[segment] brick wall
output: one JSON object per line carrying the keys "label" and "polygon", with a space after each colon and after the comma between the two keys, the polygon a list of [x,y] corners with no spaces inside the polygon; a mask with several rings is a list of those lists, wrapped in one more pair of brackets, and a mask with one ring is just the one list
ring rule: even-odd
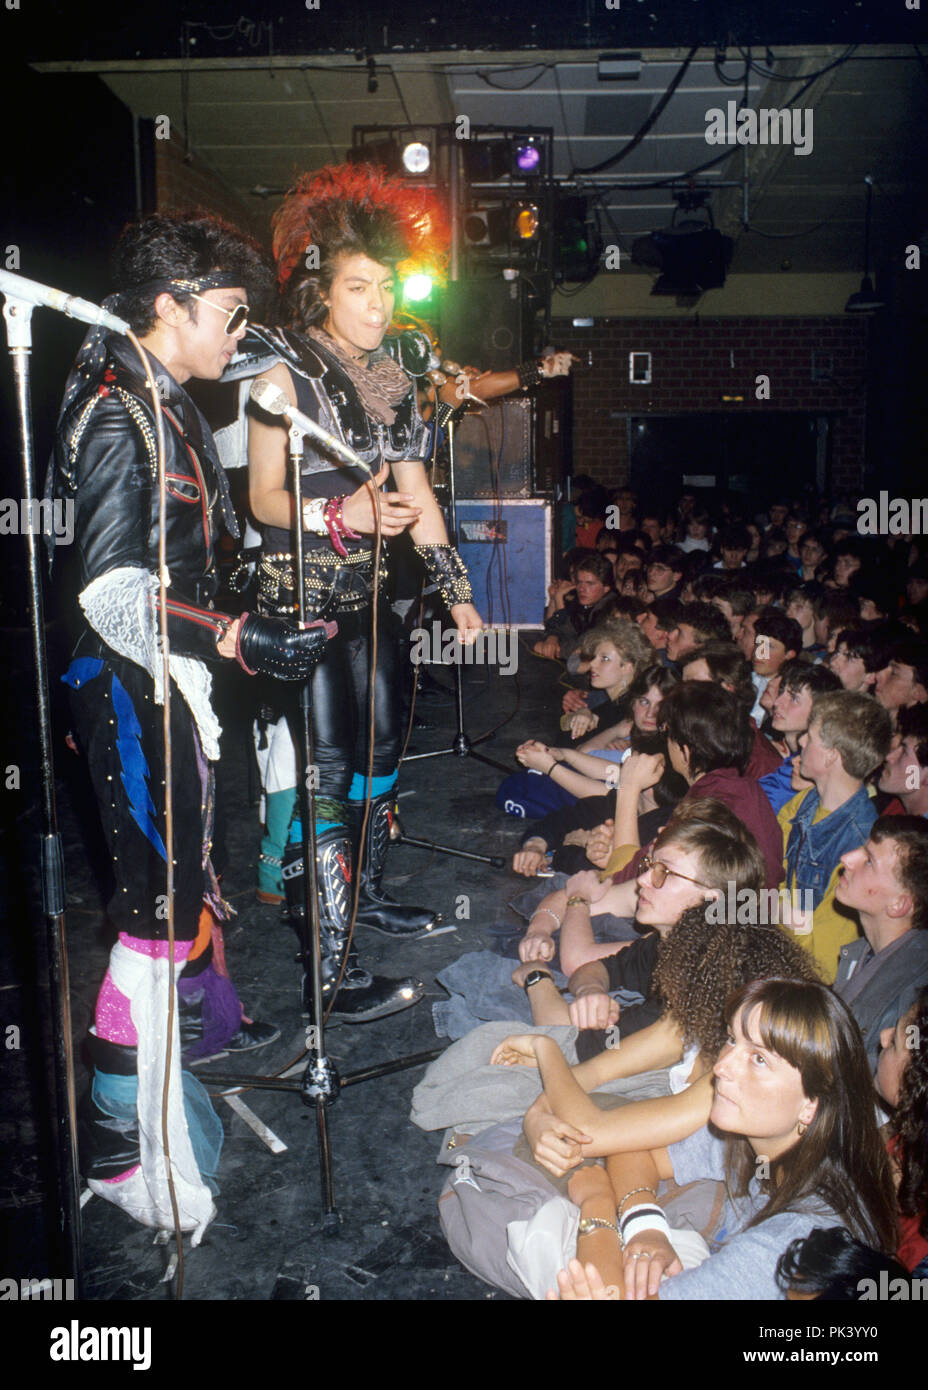
{"label": "brick wall", "polygon": [[[553,319],[552,340],[576,353],[584,364],[574,375],[573,467],[613,487],[628,480],[627,431],[623,413],[720,411],[761,408],[755,396],[755,376],[765,373],[770,379],[770,400],[763,403],[763,410],[830,412],[832,421],[831,452],[833,489],[855,489],[860,485],[865,453],[865,371],[867,324],[857,317],[835,318],[597,319],[593,328],[576,330],[569,319]],[[630,384],[628,355],[631,350],[652,353],[652,382],[648,385]],[[813,349],[833,357],[832,380],[813,383],[810,372]],[[722,394],[744,395],[744,405],[724,406]],[[586,366],[587,354],[592,352],[593,366]]]}
{"label": "brick wall", "polygon": [[270,244],[269,221],[266,203],[258,199],[248,202],[231,189],[194,153],[189,163],[185,162],[182,142],[173,135],[170,140],[155,140],[155,173],[157,208],[159,212],[182,211],[201,208],[224,219],[256,239],[269,250]]}

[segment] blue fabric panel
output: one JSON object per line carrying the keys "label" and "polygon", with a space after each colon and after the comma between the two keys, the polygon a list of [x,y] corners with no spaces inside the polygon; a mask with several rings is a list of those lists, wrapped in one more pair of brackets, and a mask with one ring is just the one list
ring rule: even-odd
{"label": "blue fabric panel", "polygon": [[78,689],[99,675],[103,667],[103,659],[86,657],[84,658],[77,658],[72,661],[66,673],[60,677],[61,681],[74,689]]}
{"label": "blue fabric panel", "polygon": [[[391,775],[373,777],[371,783],[371,797],[376,798],[390,791],[396,785],[398,778],[398,771],[394,771]],[[364,774],[355,772],[353,776],[349,789],[348,797],[350,802],[358,803],[365,801],[367,793],[366,789],[367,779]]]}
{"label": "blue fabric panel", "polygon": [[132,818],[160,856],[166,863],[166,848],[152,817],[157,813],[148,788],[149,768],[141,744],[141,727],[129,695],[114,673],[112,681],[112,702],[117,721],[117,747],[122,768],[121,779],[129,801]]}
{"label": "blue fabric panel", "polygon": [[[214,1177],[218,1172],[223,1137],[222,1124],[202,1083],[189,1071],[181,1071],[185,1116],[194,1156],[202,1178],[214,1196],[220,1191]],[[137,1077],[107,1074],[95,1068],[93,1086],[93,1099],[102,1111],[124,1124],[137,1124]]]}

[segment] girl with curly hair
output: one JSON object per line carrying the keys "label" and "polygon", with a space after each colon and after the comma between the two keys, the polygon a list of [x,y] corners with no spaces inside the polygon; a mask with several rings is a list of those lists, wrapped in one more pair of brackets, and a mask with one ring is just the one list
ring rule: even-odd
{"label": "girl with curly hair", "polygon": [[901,1217],[898,1256],[907,1269],[921,1277],[928,1276],[928,991],[926,987],[915,1003],[898,1021],[895,1028],[886,1028],[881,1034],[881,1050],[876,1075],[876,1086],[884,1100],[894,1108],[890,1124],[890,1153],[898,1178],[897,1199]]}
{"label": "girl with curly hair", "polygon": [[[674,928],[661,936],[651,990],[664,1005],[661,1020],[611,1046],[578,1067],[569,1068],[558,1045],[548,1036],[534,1035],[507,1038],[494,1053],[494,1063],[538,1065],[545,1090],[525,1116],[524,1128],[536,1161],[559,1178],[585,1160],[684,1138],[707,1121],[712,1099],[712,1070],[727,1038],[726,1003],[732,994],[752,980],[777,977],[809,982],[819,979],[814,963],[780,928],[711,923],[704,904],[685,910]],[[639,1101],[617,1110],[600,1110],[589,1093],[613,1080],[669,1065],[672,1096]]]}

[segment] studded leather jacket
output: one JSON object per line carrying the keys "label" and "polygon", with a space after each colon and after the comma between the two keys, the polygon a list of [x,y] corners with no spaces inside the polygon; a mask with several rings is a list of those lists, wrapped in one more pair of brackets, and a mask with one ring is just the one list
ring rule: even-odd
{"label": "studded leather jacket", "polygon": [[[125,567],[158,572],[159,505],[154,410],[133,349],[119,337],[107,339],[107,358],[101,375],[78,394],[59,422],[50,480],[53,496],[74,507],[74,543],[77,549],[81,590],[105,573]],[[208,425],[189,396],[154,357],[153,370],[160,389],[164,416],[167,478],[166,555],[171,582],[168,594],[168,635],[172,651],[177,655],[219,660],[216,643],[229,621],[211,609],[216,588],[215,545],[221,516],[228,531],[239,536],[226,481]]]}

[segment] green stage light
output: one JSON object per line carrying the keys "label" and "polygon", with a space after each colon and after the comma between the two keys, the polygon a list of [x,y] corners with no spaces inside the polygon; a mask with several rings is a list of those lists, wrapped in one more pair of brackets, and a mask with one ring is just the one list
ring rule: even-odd
{"label": "green stage light", "polygon": [[430,275],[419,273],[409,276],[403,283],[403,299],[408,302],[417,302],[427,299],[431,295],[433,287],[433,280]]}

